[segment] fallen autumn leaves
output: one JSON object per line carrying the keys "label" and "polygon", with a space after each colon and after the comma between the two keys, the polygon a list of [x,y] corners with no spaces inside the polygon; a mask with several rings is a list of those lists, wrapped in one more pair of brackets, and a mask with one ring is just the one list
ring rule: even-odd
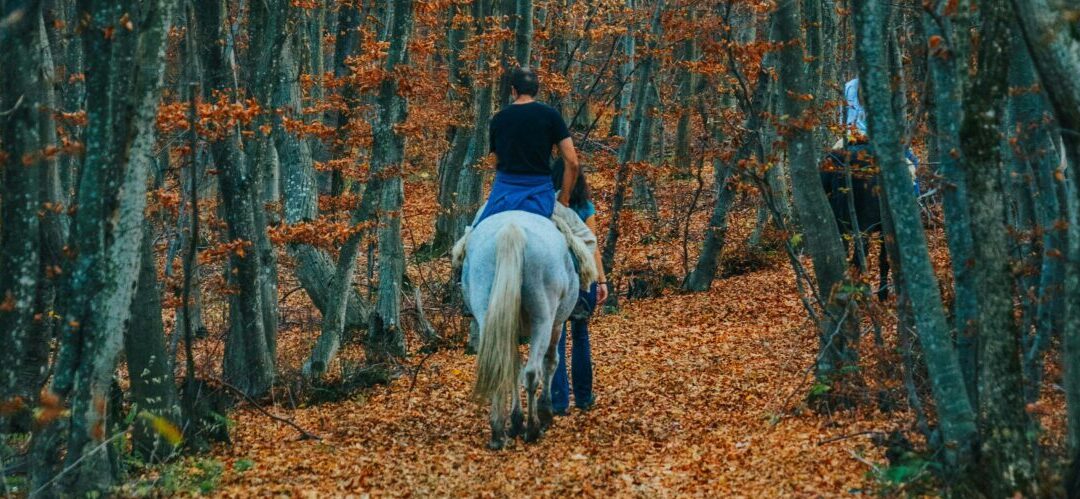
{"label": "fallen autumn leaves", "polygon": [[726,280],[710,293],[627,303],[622,313],[593,319],[593,349],[599,403],[592,412],[561,417],[537,445],[518,443],[506,451],[492,452],[485,449],[486,410],[467,400],[475,359],[457,350],[440,351],[427,361],[410,393],[408,376],[352,400],[297,409],[287,416],[323,437],[323,441],[295,441],[294,430],[272,424],[254,410],[237,411],[233,446],[221,446],[215,453],[226,465],[219,493],[233,495],[370,493],[374,495],[559,495],[563,494],[664,496],[685,495],[803,496],[844,495],[873,486],[858,455],[878,463],[884,459],[866,437],[854,437],[821,444],[824,440],[868,430],[888,431],[898,427],[903,416],[866,413],[821,416],[805,410],[794,416],[780,407],[787,395],[798,388],[815,353],[815,337],[803,322],[805,314],[793,292],[790,272],[779,266]]}

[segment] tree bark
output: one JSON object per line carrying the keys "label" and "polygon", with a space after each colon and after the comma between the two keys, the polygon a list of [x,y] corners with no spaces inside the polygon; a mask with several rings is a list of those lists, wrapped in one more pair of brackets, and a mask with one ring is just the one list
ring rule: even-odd
{"label": "tree bark", "polygon": [[[481,123],[473,120],[474,103],[485,94],[482,88],[472,88],[470,73],[464,70],[466,62],[461,60],[461,54],[465,47],[465,38],[470,26],[475,27],[475,34],[481,34],[484,20],[475,16],[486,11],[485,0],[473,0],[472,15],[469,23],[462,23],[458,16],[465,16],[466,8],[457,2],[452,5],[450,27],[447,34],[448,54],[448,73],[450,80],[449,99],[460,101],[463,118],[461,124],[452,126],[451,131],[450,149],[443,158],[439,167],[439,184],[438,199],[440,210],[436,219],[436,230],[431,249],[436,253],[441,253],[453,245],[465,226],[458,227],[459,222],[466,219],[470,214],[459,214],[462,207],[459,201],[459,180],[469,148],[478,130],[482,133]],[[488,92],[487,99],[492,98]]]}
{"label": "tree bark", "polygon": [[[717,272],[726,237],[728,212],[735,197],[735,191],[731,185],[738,173],[737,168],[722,164],[717,158],[714,162],[714,180],[717,191],[717,196],[698,260],[684,287],[688,291],[701,292],[710,289]],[[767,62],[763,61],[753,95],[741,100],[743,109],[746,116],[745,132],[739,148],[734,157],[735,162],[758,155],[763,151],[763,113],[772,81]],[[777,199],[786,195],[782,192],[776,192]]]}
{"label": "tree bark", "polygon": [[[615,101],[615,109],[609,136],[618,136],[628,139],[630,130],[628,114],[631,110],[631,101],[634,93],[630,84],[635,65],[635,57],[636,41],[632,26],[628,26],[625,34],[621,36],[619,42],[622,52],[623,61],[618,67],[618,82],[619,86],[618,97]],[[627,10],[632,11],[635,7],[635,0],[625,0]]]}
{"label": "tree bark", "polygon": [[[655,63],[653,52],[658,45],[661,26],[660,19],[665,4],[664,0],[657,0],[651,20],[651,38],[648,44],[648,53],[638,62],[632,90],[632,100],[635,104],[627,131],[626,139],[619,152],[619,167],[616,175],[615,190],[611,211],[609,226],[602,254],[602,263],[606,274],[610,274],[614,264],[618,240],[620,235],[619,224],[624,203],[628,177],[632,176],[632,164],[644,160],[647,150],[641,143],[649,124],[646,118],[646,112],[650,100],[649,85]],[[609,296],[609,304],[613,306],[617,305],[617,294],[612,292]]]}
{"label": "tree bark", "polygon": [[[285,129],[281,115],[274,115],[273,120],[273,136],[282,166],[281,174],[284,220],[288,225],[315,221],[318,216],[318,187],[311,149],[308,144]],[[331,257],[323,251],[310,245],[298,242],[288,244],[288,251],[296,260],[296,276],[315,306],[326,317],[329,303],[335,300],[331,283],[334,276],[334,266]],[[273,107],[297,118],[302,110],[299,83],[300,73],[295,54],[295,41],[287,41],[281,52],[273,99]],[[347,297],[345,313],[345,329],[358,330],[366,327],[370,306],[354,288],[350,287],[343,291]]]}
{"label": "tree bark", "polygon": [[136,290],[131,309],[131,320],[125,329],[124,342],[133,408],[139,413],[134,422],[133,439],[133,450],[146,462],[159,462],[170,458],[175,450],[174,444],[155,428],[155,424],[167,423],[179,428],[181,421],[181,412],[171,363],[166,348],[160,294],[152,244],[153,234],[149,222],[145,222]]}
{"label": "tree bark", "polygon": [[[833,298],[834,288],[843,281],[847,267],[844,247],[831,209],[821,183],[813,131],[811,127],[800,122],[810,119],[806,114],[808,107],[804,99],[809,95],[812,102],[817,99],[811,94],[819,87],[820,47],[816,30],[808,30],[807,54],[801,41],[798,4],[790,1],[781,4],[777,14],[777,37],[788,45],[779,53],[780,87],[784,90],[783,111],[792,121],[787,139],[787,157],[790,169],[794,202],[806,247],[812,259],[819,295],[825,301],[823,319],[819,326],[819,342],[821,350],[816,365],[816,375],[820,384],[831,387],[847,366],[856,366],[857,359],[854,347],[858,337],[850,332],[858,330],[842,323],[843,306]],[[808,54],[810,62],[804,62]]]}
{"label": "tree bark", "polygon": [[[1069,22],[1065,11],[1071,7],[1066,3],[1056,4],[1049,0],[1013,0],[1013,5],[1035,64],[1060,126],[1064,131],[1062,138],[1070,167],[1071,188],[1066,200],[1070,215],[1068,252],[1065,277],[1065,290],[1064,325],[1062,337],[1063,383],[1066,393],[1068,412],[1069,481],[1073,487],[1080,487],[1080,445],[1080,230],[1076,230],[1077,212],[1080,208],[1080,177],[1074,170],[1080,166],[1080,137],[1075,132],[1080,129],[1080,81],[1075,75],[1080,74],[1080,34]],[[1080,494],[1080,490],[1070,490],[1071,493]]]}
{"label": "tree bark", "polygon": [[944,212],[946,239],[949,249],[955,299],[952,308],[952,326],[955,332],[959,358],[968,393],[974,405],[977,400],[976,377],[976,334],[974,323],[977,316],[978,294],[972,270],[974,244],[972,240],[966,177],[961,165],[960,128],[963,114],[962,103],[965,79],[961,74],[966,74],[967,44],[963,42],[963,29],[953,28],[957,24],[963,24],[963,17],[958,19],[944,15],[944,4],[937,11],[923,14],[924,28],[930,37],[938,37],[940,47],[927,52],[930,80],[930,99],[936,132],[933,136],[933,146],[938,152],[939,171],[944,180],[942,191],[942,203]]}
{"label": "tree bark", "polygon": [[[407,117],[407,99],[399,93],[398,84],[395,78],[389,77],[382,81],[376,103],[380,118],[373,126],[373,145],[371,167],[371,175],[378,178],[378,259],[379,279],[377,304],[369,319],[369,334],[368,338],[369,360],[377,362],[388,357],[402,357],[407,353],[400,321],[400,299],[405,259],[401,235],[401,213],[403,201],[402,178],[405,137],[397,128]],[[412,35],[414,18],[414,4],[412,0],[393,0],[388,13],[388,22],[382,38],[390,44],[385,66],[388,75],[393,75],[395,68],[408,62],[408,43]]]}
{"label": "tree bark", "polygon": [[919,339],[923,348],[944,441],[943,450],[950,476],[957,476],[969,468],[976,436],[975,413],[968,398],[956,352],[952,345],[938,286],[933,270],[918,206],[903,155],[899,132],[899,126],[890,91],[890,75],[883,69],[888,67],[885,38],[885,21],[888,15],[888,3],[884,0],[869,0],[855,3],[856,58],[867,106],[871,141],[881,173],[898,244],[906,291],[914,310]]}
{"label": "tree bark", "polygon": [[1011,98],[1017,169],[1031,178],[1034,200],[1035,234],[1041,234],[1041,251],[1035,297],[1034,333],[1024,338],[1024,377],[1027,381],[1025,389],[1027,402],[1033,403],[1038,399],[1043,371],[1043,357],[1050,344],[1051,338],[1060,334],[1062,327],[1064,257],[1067,251],[1066,228],[1068,214],[1064,208],[1063,182],[1057,180],[1059,161],[1055,136],[1057,132],[1045,93],[1040,88],[1034,65],[1022,34],[1014,27],[1010,61],[1010,87],[1017,90]]}
{"label": "tree bark", "polygon": [[[457,241],[464,233],[465,227],[471,223],[481,203],[483,185],[480,164],[490,151],[488,128],[493,111],[492,98],[497,86],[488,66],[489,56],[483,51],[474,63],[474,74],[482,75],[473,82],[472,112],[473,118],[471,128],[460,144],[466,144],[459,163],[450,163],[446,174],[457,176],[454,201],[449,229],[452,240]],[[476,0],[473,4],[473,19],[477,26],[475,30],[477,34],[485,33],[492,27],[488,25],[488,19],[493,13],[493,0]],[[462,129],[459,133],[465,133]],[[455,162],[456,158],[450,159]]]}
{"label": "tree bark", "polygon": [[[242,148],[239,130],[234,127],[222,139],[213,141],[211,148],[219,175],[222,206],[228,227],[227,236],[229,240],[242,245],[239,251],[234,251],[229,255],[230,283],[236,290],[236,294],[230,297],[230,316],[223,363],[223,376],[225,381],[237,387],[248,396],[258,397],[268,392],[274,379],[273,345],[268,340],[263,303],[264,296],[260,277],[261,265],[257,232],[263,228],[256,224],[255,185]],[[196,10],[198,17],[199,47],[210,87],[228,96],[236,96],[230,61],[232,45],[223,42],[229,37],[224,1],[214,0]]]}
{"label": "tree bark", "polygon": [[980,466],[989,479],[982,482],[987,496],[1033,495],[1034,468],[1030,460],[1030,442],[1026,435],[1027,426],[1019,348],[1019,331],[1013,315],[1013,284],[1010,272],[1003,179],[1001,124],[1008,96],[1008,70],[1010,34],[1007,6],[1002,0],[982,0],[979,5],[982,22],[978,72],[973,79],[970,95],[965,99],[965,112],[960,134],[969,191],[969,209],[974,250],[974,281],[978,287],[978,316],[976,320],[979,347],[978,378],[979,410],[982,430]]}
{"label": "tree bark", "polygon": [[[123,340],[123,328],[129,317],[139,263],[148,174],[153,160],[157,109],[160,98],[166,40],[175,1],[158,0],[137,6],[123,2],[89,2],[90,26],[84,31],[89,70],[87,74],[88,130],[73,243],[78,253],[66,292],[71,300],[65,311],[65,330],[51,390],[62,399],[71,394],[71,411],[65,463],[72,469],[59,486],[80,495],[106,492],[112,483],[114,467],[109,454],[100,445],[115,421],[109,421],[110,388]],[[126,13],[132,14],[132,30],[117,30],[112,38],[100,36],[101,30]],[[42,484],[56,471],[47,465],[34,470],[34,484]],[[40,439],[56,442],[57,423],[39,431]],[[135,54],[133,67],[129,55]]]}
{"label": "tree bark", "polygon": [[[0,65],[10,68],[0,82],[0,165],[0,201],[0,217],[4,221],[0,226],[0,324],[0,341],[6,346],[0,353],[0,403],[14,407],[33,404],[33,392],[21,386],[23,372],[36,369],[27,354],[34,349],[35,303],[40,284],[40,223],[37,213],[40,208],[41,173],[49,167],[48,162],[40,153],[46,145],[40,131],[52,122],[44,108],[48,105],[44,90],[47,86],[44,62],[36,44],[26,42],[36,38],[42,13],[39,1],[22,1],[0,5],[0,18],[15,20],[0,35]],[[0,420],[0,431],[6,431],[6,423]]]}
{"label": "tree bark", "polygon": [[[682,176],[689,176],[692,161],[690,148],[691,120],[692,115],[690,101],[696,88],[697,78],[695,73],[690,70],[689,64],[697,59],[697,41],[696,37],[691,36],[682,42],[680,58],[681,65],[678,70],[678,107],[679,117],[676,128],[675,149],[675,167],[676,173]],[[697,11],[693,6],[689,6],[687,15],[692,26],[697,20]]]}

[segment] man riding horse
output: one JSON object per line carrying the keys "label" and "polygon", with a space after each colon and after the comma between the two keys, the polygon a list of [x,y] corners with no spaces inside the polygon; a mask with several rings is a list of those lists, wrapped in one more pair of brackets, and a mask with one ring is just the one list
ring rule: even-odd
{"label": "man riding horse", "polygon": [[[491,151],[497,156],[496,177],[488,199],[453,251],[454,263],[462,262],[461,281],[468,308],[473,312],[477,333],[477,374],[473,392],[475,398],[491,404],[489,448],[500,449],[513,437],[522,435],[527,442],[537,439],[552,422],[551,385],[558,361],[557,340],[563,323],[570,317],[581,287],[588,287],[596,278],[596,267],[591,256],[597,240],[577,215],[568,206],[579,168],[575,149],[565,122],[556,110],[534,100],[540,86],[536,74],[527,68],[516,68],[511,75],[512,102],[493,117],[490,128]],[[551,151],[557,146],[563,159],[562,189],[557,193],[551,180]],[[517,344],[525,338],[529,345],[528,360],[522,368]],[[523,413],[520,384],[524,383],[528,413]],[[506,401],[510,402],[510,428],[506,431]]]}
{"label": "man riding horse", "polygon": [[[574,145],[565,121],[557,110],[534,99],[539,91],[539,77],[529,67],[517,67],[509,74],[512,103],[496,113],[489,125],[490,152],[496,155],[496,175],[488,199],[481,207],[463,236],[455,245],[452,254],[454,266],[460,265],[471,232],[485,219],[502,211],[519,210],[529,212],[551,219],[566,237],[578,267],[582,286],[588,287],[595,278],[597,271],[591,257],[597,243],[595,235],[568,206],[580,166]],[[557,194],[552,181],[551,161],[553,146],[558,148],[563,170],[561,187]]]}

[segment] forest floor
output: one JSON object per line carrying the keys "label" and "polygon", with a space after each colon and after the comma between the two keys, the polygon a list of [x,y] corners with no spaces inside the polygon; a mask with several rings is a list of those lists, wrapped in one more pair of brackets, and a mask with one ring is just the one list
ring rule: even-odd
{"label": "forest floor", "polygon": [[567,494],[634,496],[730,495],[739,496],[834,496],[873,492],[876,487],[872,467],[884,463],[883,450],[871,443],[868,433],[895,431],[909,415],[865,410],[819,415],[802,405],[813,379],[807,375],[815,355],[817,341],[794,291],[792,272],[779,261],[771,267],[718,282],[708,294],[676,295],[624,303],[621,312],[596,317],[591,324],[597,405],[592,411],[561,417],[538,443],[525,445],[520,440],[501,452],[487,450],[487,409],[468,399],[476,360],[461,349],[444,349],[430,356],[414,372],[345,400],[289,410],[279,405],[270,410],[321,436],[321,440],[299,440],[296,431],[251,409],[234,412],[233,444],[217,446],[213,456],[222,466],[215,493],[239,496],[280,494],[301,495],[348,494],[442,496],[562,495]]}
{"label": "forest floor", "polygon": [[[807,407],[806,396],[823,388],[814,382],[812,369],[818,349],[817,334],[799,300],[791,266],[779,251],[734,244],[724,252],[723,274],[707,293],[679,294],[668,285],[656,299],[622,300],[620,311],[593,317],[591,331],[597,403],[593,411],[560,417],[538,443],[524,444],[519,440],[501,452],[488,451],[487,408],[469,400],[476,358],[464,353],[464,321],[438,300],[448,273],[446,258],[408,264],[409,281],[425,291],[423,308],[445,346],[428,355],[415,334],[408,334],[411,353],[391,383],[360,390],[338,387],[335,401],[311,402],[312,393],[290,387],[319,332],[320,316],[293,279],[282,280],[281,327],[278,344],[279,388],[265,410],[296,423],[321,439],[303,441],[295,429],[245,405],[229,413],[231,443],[216,445],[210,454],[188,457],[162,468],[150,468],[121,490],[121,495],[200,493],[240,497],[278,495],[307,496],[369,495],[374,496],[656,496],[817,497],[934,492],[928,461],[909,453],[891,467],[882,441],[899,434],[923,448],[905,399],[894,320],[883,312],[885,347],[877,347],[867,331],[860,347],[860,373],[866,384],[854,390],[859,408],[820,413]],[[626,210],[615,278],[625,283],[642,274],[661,281],[682,273],[696,257],[698,243],[683,246],[678,237],[656,237],[655,220]],[[406,251],[413,255],[432,236],[434,191],[426,180],[411,185],[404,223]],[[199,343],[196,355],[202,376],[217,377],[223,349],[227,300],[209,294],[204,314],[216,335]],[[1061,394],[1051,390],[1037,408],[1045,426],[1044,445],[1059,449],[1063,440],[1064,403]],[[331,379],[363,364],[363,347],[355,340],[344,346],[331,370]],[[754,210],[740,208],[732,218],[729,240],[743,242],[754,226]],[[707,210],[698,210],[687,224],[691,242],[707,226]],[[402,307],[407,329],[414,332],[417,304],[408,295]],[[668,197],[693,196],[690,183],[666,193]],[[934,255],[945,255],[941,234],[931,239]],[[947,258],[934,259],[941,279],[948,277]],[[1046,379],[1060,379],[1060,367],[1050,361]],[[610,176],[595,175],[600,190],[610,190]],[[664,212],[659,220],[681,223],[678,215]]]}

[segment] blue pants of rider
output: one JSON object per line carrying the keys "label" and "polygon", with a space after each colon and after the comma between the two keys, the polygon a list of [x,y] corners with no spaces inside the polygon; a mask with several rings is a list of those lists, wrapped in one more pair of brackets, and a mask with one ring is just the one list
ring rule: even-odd
{"label": "blue pants of rider", "polygon": [[[582,319],[570,321],[572,342],[571,363],[572,385],[575,403],[579,407],[586,405],[592,400],[593,373],[588,325],[589,317]],[[564,322],[558,346],[559,360],[558,366],[555,372],[551,389],[553,410],[557,412],[564,412],[569,408],[570,380],[567,374],[566,343],[566,326]],[[588,291],[580,291],[579,299],[584,301],[585,309],[590,316],[596,305],[597,295],[597,286],[594,282]]]}

